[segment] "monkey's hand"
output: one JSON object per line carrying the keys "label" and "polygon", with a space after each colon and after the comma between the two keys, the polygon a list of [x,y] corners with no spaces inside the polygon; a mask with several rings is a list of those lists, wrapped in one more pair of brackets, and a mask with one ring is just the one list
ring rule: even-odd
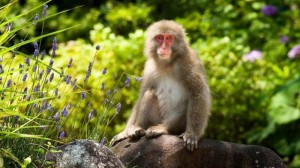
{"label": "monkey's hand", "polygon": [[184,133],[179,136],[180,139],[181,137],[184,141],[185,148],[186,146],[188,150],[192,152],[196,149],[198,148],[198,142],[200,138],[199,136],[196,136],[191,133],[187,132]]}
{"label": "monkey's hand", "polygon": [[166,128],[165,127],[161,125],[156,125],[158,126],[153,126],[147,129],[146,132],[146,136],[147,138],[151,138],[156,137],[161,135],[166,134],[168,133]]}
{"label": "monkey's hand", "polygon": [[113,137],[110,143],[110,146],[114,146],[115,145],[119,142],[123,140],[128,138],[132,139],[133,138],[137,138],[145,135],[145,130],[140,127],[133,125],[134,126],[130,126],[130,127],[125,129],[125,130]]}
{"label": "monkey's hand", "polygon": [[115,145],[119,142],[127,138],[128,138],[126,134],[125,129],[124,131],[120,133],[113,137],[111,141],[110,142],[110,146],[114,146]]}
{"label": "monkey's hand", "polygon": [[141,137],[145,135],[145,130],[142,128],[138,126],[134,125],[130,126],[127,130],[127,136],[132,139],[132,138],[136,138]]}

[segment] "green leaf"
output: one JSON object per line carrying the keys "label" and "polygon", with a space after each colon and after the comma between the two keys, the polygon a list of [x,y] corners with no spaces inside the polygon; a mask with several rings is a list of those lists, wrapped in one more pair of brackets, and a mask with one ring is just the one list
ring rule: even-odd
{"label": "green leaf", "polygon": [[273,121],[278,124],[284,124],[300,119],[300,110],[296,108],[289,106],[280,106],[282,107],[275,108],[270,111],[269,110],[269,114]]}
{"label": "green leaf", "polygon": [[276,93],[271,99],[270,106],[269,105],[270,110],[268,112],[269,116],[278,124],[284,124],[300,119],[300,111],[297,107],[297,95],[299,94],[300,88],[300,79],[296,79],[296,80],[289,81],[279,89]]}

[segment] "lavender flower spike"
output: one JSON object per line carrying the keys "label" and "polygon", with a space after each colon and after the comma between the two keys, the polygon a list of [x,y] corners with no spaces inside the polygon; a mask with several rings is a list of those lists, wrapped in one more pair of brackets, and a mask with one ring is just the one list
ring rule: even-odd
{"label": "lavender flower spike", "polygon": [[66,132],[62,131],[59,136],[59,139],[61,139],[65,137],[65,133]]}
{"label": "lavender flower spike", "polygon": [[105,75],[107,72],[107,68],[105,68],[102,70],[102,74]]}
{"label": "lavender flower spike", "polygon": [[95,110],[91,110],[88,116],[88,119],[90,119],[94,117]]}
{"label": "lavender flower spike", "polygon": [[12,80],[10,78],[7,83],[7,86],[5,87],[9,88],[11,86]]}
{"label": "lavender flower spike", "polygon": [[47,15],[47,12],[48,6],[46,3],[43,8],[42,15],[44,17],[48,16]]}
{"label": "lavender flower spike", "polygon": [[118,103],[116,106],[116,114],[120,114],[119,113],[121,109],[121,103]]}
{"label": "lavender flower spike", "polygon": [[131,81],[129,77],[127,77],[127,79],[125,81],[125,87],[129,87]]}
{"label": "lavender flower spike", "polygon": [[81,92],[81,99],[85,99],[86,97],[86,92]]}
{"label": "lavender flower spike", "polygon": [[55,57],[56,56],[57,44],[57,40],[55,36],[52,43],[52,57]]}
{"label": "lavender flower spike", "polygon": [[25,59],[25,62],[28,67],[29,65],[30,67],[30,60],[27,56]]}
{"label": "lavender flower spike", "polygon": [[68,64],[68,68],[71,68],[73,60],[71,57]]}
{"label": "lavender flower spike", "polygon": [[36,25],[37,22],[35,21],[39,20],[39,14],[36,14],[34,18],[33,19],[33,25]]}
{"label": "lavender flower spike", "polygon": [[27,79],[28,73],[25,73],[22,79],[24,83]]}
{"label": "lavender flower spike", "polygon": [[250,62],[254,62],[254,61],[262,58],[262,52],[257,50],[252,50],[251,52],[245,55],[244,54],[244,59]]}
{"label": "lavender flower spike", "polygon": [[62,114],[60,114],[64,117],[66,117],[68,115],[68,111],[66,107],[64,107],[63,111],[62,109]]}
{"label": "lavender flower spike", "polygon": [[300,56],[300,44],[299,44],[295,46],[288,52],[288,57],[291,59],[293,59]]}

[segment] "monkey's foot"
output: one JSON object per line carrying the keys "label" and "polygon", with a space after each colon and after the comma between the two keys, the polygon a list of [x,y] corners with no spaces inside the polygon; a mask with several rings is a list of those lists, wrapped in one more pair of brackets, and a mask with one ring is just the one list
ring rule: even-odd
{"label": "monkey's foot", "polygon": [[119,142],[127,138],[126,132],[124,131],[120,133],[113,137],[111,141],[110,142],[110,146],[114,146],[115,145]]}
{"label": "monkey's foot", "polygon": [[160,126],[153,126],[147,129],[146,132],[146,136],[147,138],[151,138],[156,137],[161,135],[166,134],[168,133],[166,128],[162,126],[158,125]]}
{"label": "monkey's foot", "polygon": [[198,142],[200,138],[197,136],[195,136],[190,133],[185,132],[185,133],[182,134],[178,137],[181,138],[185,141],[184,142],[185,148],[186,146],[188,150],[192,152],[196,149],[198,148]]}
{"label": "monkey's foot", "polygon": [[127,136],[130,138],[136,138],[141,137],[145,135],[145,130],[142,128],[138,126],[132,125],[134,126],[129,127],[127,130]]}

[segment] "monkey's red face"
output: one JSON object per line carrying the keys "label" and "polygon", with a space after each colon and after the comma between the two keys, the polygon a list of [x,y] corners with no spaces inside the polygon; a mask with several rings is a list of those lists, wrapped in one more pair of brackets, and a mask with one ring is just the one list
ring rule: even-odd
{"label": "monkey's red face", "polygon": [[158,56],[162,59],[168,59],[170,56],[172,52],[171,50],[171,46],[174,40],[174,36],[170,34],[159,34],[155,36],[155,40],[158,44],[157,52]]}

